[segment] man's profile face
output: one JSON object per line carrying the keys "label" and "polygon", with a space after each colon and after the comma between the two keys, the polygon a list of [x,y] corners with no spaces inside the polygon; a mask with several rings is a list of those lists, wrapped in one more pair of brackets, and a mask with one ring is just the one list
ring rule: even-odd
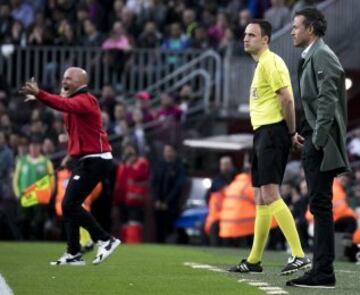
{"label": "man's profile face", "polygon": [[62,88],[65,93],[65,96],[68,96],[75,92],[80,86],[84,85],[84,81],[81,79],[81,75],[78,70],[73,69],[70,69],[66,70],[63,76],[62,83]]}
{"label": "man's profile face", "polygon": [[262,50],[267,44],[268,40],[268,36],[262,36],[261,31],[260,25],[256,24],[251,24],[251,23],[246,27],[244,35],[244,49],[247,53],[252,54],[256,54]]}
{"label": "man's profile face", "polygon": [[310,42],[311,34],[311,33],[308,27],[307,29],[304,24],[305,17],[301,15],[299,15],[294,17],[293,23],[293,27],[291,33],[291,35],[293,39],[293,43],[295,47],[299,47],[304,48],[308,46]]}

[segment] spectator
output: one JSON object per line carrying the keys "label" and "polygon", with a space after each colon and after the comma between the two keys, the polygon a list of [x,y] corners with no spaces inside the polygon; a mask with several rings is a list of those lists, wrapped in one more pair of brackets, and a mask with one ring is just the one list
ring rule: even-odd
{"label": "spectator", "polygon": [[[122,240],[126,242],[142,242],[142,225],[144,221],[144,209],[149,193],[149,187],[150,169],[148,161],[144,158],[139,156],[136,147],[132,144],[129,143],[124,146],[123,151],[122,162],[117,167],[115,185],[113,196],[114,214],[117,219],[120,216],[122,227]],[[130,233],[133,233],[131,238]]]}
{"label": "spectator", "polygon": [[13,195],[11,184],[11,177],[14,167],[14,156],[13,152],[10,148],[6,141],[6,137],[4,132],[0,131],[0,239],[7,239],[11,238],[16,239],[20,239],[21,235],[19,230],[16,225],[16,217],[17,211],[16,209],[17,205]]}
{"label": "spectator", "polygon": [[109,27],[113,26],[114,23],[118,21],[121,21],[122,17],[122,11],[125,6],[124,0],[116,0],[113,2],[112,9],[109,14],[108,21],[108,23]]}
{"label": "spectator", "polygon": [[231,19],[231,20],[235,20],[237,17],[238,13],[242,10],[246,8],[247,4],[247,0],[231,0],[227,5],[225,10],[228,15],[230,15]]}
{"label": "spectator", "polygon": [[5,199],[10,199],[12,195],[11,184],[11,174],[14,167],[14,156],[13,152],[9,147],[7,144],[6,137],[5,133],[2,131],[0,131],[0,202]]}
{"label": "spectator", "polygon": [[157,27],[161,28],[165,26],[166,18],[168,14],[168,6],[164,1],[158,0],[152,0],[149,7],[144,7],[140,12],[137,17],[138,26],[143,28],[143,24],[150,21],[154,21]]}
{"label": "spectator", "polygon": [[270,6],[270,0],[249,0],[248,2],[248,6],[251,12],[252,19],[253,18],[263,18],[265,12]]}
{"label": "spectator", "polygon": [[135,109],[132,113],[132,118],[134,125],[132,131],[129,136],[131,137],[131,140],[137,148],[139,155],[144,156],[146,156],[149,151],[149,146],[148,146],[145,132],[144,123],[143,113],[141,109],[139,108],[135,108]]}
{"label": "spectator", "polygon": [[191,40],[191,48],[197,49],[201,49],[205,50],[210,48],[211,47],[208,36],[207,31],[205,27],[199,26],[200,27],[196,27],[194,31],[193,37]]}
{"label": "spectator", "polygon": [[11,34],[8,40],[7,41],[12,44],[15,45],[20,45],[21,47],[25,47],[27,43],[27,39],[26,32],[24,28],[22,23],[18,21],[14,21],[12,25],[11,32]]}
{"label": "spectator", "polygon": [[[41,153],[41,139],[34,137],[31,140],[29,147],[29,154],[17,159],[16,167],[13,179],[13,189],[16,196],[19,199],[26,188],[33,184],[38,180],[47,175],[50,175],[52,190],[54,187],[54,175],[53,177],[54,170],[51,161]],[[47,206],[41,205],[36,205],[36,206],[25,208],[20,206],[19,218],[19,222],[22,234],[25,239],[43,239],[44,226],[47,215]]]}
{"label": "spectator", "polygon": [[209,9],[204,9],[202,12],[201,18],[201,22],[200,25],[208,30],[213,26],[215,25],[216,21],[216,19],[213,11]]}
{"label": "spectator", "polygon": [[102,48],[105,50],[104,61],[110,68],[116,70],[117,70],[120,74],[126,65],[127,60],[129,56],[127,53],[131,50],[132,47],[123,25],[121,21],[117,21],[113,24],[113,28],[109,36],[102,45]]}
{"label": "spectator", "polygon": [[127,0],[126,6],[129,10],[135,14],[139,14],[142,10],[150,7],[152,3],[152,1],[150,0]]}
{"label": "spectator", "polygon": [[90,19],[86,19],[83,23],[83,30],[85,34],[83,38],[82,37],[81,45],[85,46],[86,47],[97,47],[102,45],[100,44],[103,44],[105,38],[103,34],[97,30],[96,26],[95,25]]}
{"label": "spectator", "polygon": [[4,113],[0,118],[0,130],[4,132],[6,136],[10,136],[10,135],[14,130],[13,131],[13,126],[9,116],[7,113]]}
{"label": "spectator", "polygon": [[182,112],[180,108],[175,104],[174,98],[171,94],[167,93],[162,93],[160,96],[161,106],[159,110],[158,110],[156,114],[156,118],[161,121],[168,119],[180,120]]}
{"label": "spectator", "polygon": [[58,36],[55,40],[55,44],[58,45],[68,46],[72,46],[76,45],[77,42],[74,30],[73,29],[69,22],[66,20],[62,20],[59,25],[58,28],[57,33],[58,31]]}
{"label": "spectator", "polygon": [[186,172],[185,167],[180,158],[178,158],[177,153],[174,147],[170,145],[165,145],[163,151],[163,160],[158,163],[154,169],[152,181],[152,194],[154,202],[156,229],[156,238],[157,242],[164,243],[169,234],[173,233],[175,221],[179,214],[180,210],[179,206],[182,192],[186,183]]}
{"label": "spectator", "polygon": [[19,21],[26,28],[30,27],[34,20],[34,13],[33,9],[31,5],[22,0],[11,0],[12,10],[12,17],[13,17],[15,21]]}
{"label": "spectator", "polygon": [[42,12],[38,12],[36,15],[34,25],[31,27],[30,32],[28,38],[28,44],[31,45],[52,45],[54,40],[53,39],[53,33],[50,29],[46,21],[45,16]]}
{"label": "spectator", "polygon": [[173,55],[169,55],[166,61],[168,65],[173,66],[171,67],[176,67],[180,65],[182,61],[180,57],[176,54],[188,48],[189,48],[189,39],[183,34],[182,29],[180,25],[180,23],[172,23],[170,27],[170,36],[164,40],[161,46],[162,51],[170,51],[175,53]]}
{"label": "spectator", "polygon": [[265,12],[265,14],[264,18],[269,21],[269,22],[272,26],[273,31],[275,32],[282,28],[283,27],[288,23],[290,22],[290,12],[289,8],[285,6],[284,1],[285,0],[271,0],[271,3],[272,7]]}
{"label": "spectator", "polygon": [[10,4],[6,2],[2,2],[1,4],[0,2],[0,41],[2,44],[7,43],[10,38],[11,34],[11,32],[14,20],[11,14],[11,8]]}
{"label": "spectator", "polygon": [[237,37],[241,40],[241,42],[243,41],[245,29],[248,23],[250,22],[251,18],[251,13],[249,9],[244,9],[239,12],[237,21],[236,26],[236,33]]}
{"label": "spectator", "polygon": [[[136,109],[140,110],[142,114],[142,119],[143,123],[148,123],[154,120],[154,116],[150,108],[149,104],[151,97],[149,93],[145,91],[140,91],[135,95],[136,103]],[[133,117],[131,121],[135,121]]]}
{"label": "spectator", "polygon": [[126,136],[128,133],[128,118],[127,109],[125,103],[121,102],[119,102],[115,105],[114,112],[114,120],[112,129],[112,133],[123,136]]}
{"label": "spectator", "polygon": [[317,1],[318,0],[298,0],[294,5],[291,12],[291,19],[293,19],[295,15],[296,12],[305,8],[306,7],[314,7]]}
{"label": "spectator", "polygon": [[55,153],[56,149],[54,142],[49,138],[48,137],[44,139],[42,145],[42,149],[44,156],[49,157],[54,153]]}
{"label": "spectator", "polygon": [[352,160],[360,160],[360,128],[356,128],[352,133],[352,138],[347,146],[350,157],[354,159]]}
{"label": "spectator", "polygon": [[106,50],[114,49],[126,51],[131,49],[131,46],[128,37],[126,36],[126,32],[123,25],[121,21],[118,21],[114,23],[113,28],[110,34],[109,38],[106,39],[102,45],[102,48]]}
{"label": "spectator", "polygon": [[114,88],[109,84],[103,86],[100,100],[100,104],[101,108],[109,114],[111,122],[112,121],[113,122],[115,118],[114,117],[114,110],[117,103],[116,98],[116,94]]}
{"label": "spectator", "polygon": [[215,176],[212,180],[212,184],[205,197],[209,208],[209,213],[207,217],[206,222],[205,230],[209,237],[209,242],[211,246],[219,246],[220,244],[219,230],[220,214],[222,205],[223,197],[222,191],[224,187],[228,185],[234,178],[236,174],[235,168],[232,159],[228,156],[224,156],[220,158],[219,165],[219,174]]}
{"label": "spectator", "polygon": [[198,26],[198,24],[196,20],[196,15],[194,10],[192,9],[185,9],[182,16],[183,25],[184,23],[185,32],[188,37],[188,38],[192,38],[194,35],[195,30]]}
{"label": "spectator", "polygon": [[213,26],[208,30],[208,34],[210,39],[214,45],[218,44],[221,42],[225,35],[226,30],[229,26],[228,20],[226,14],[221,12],[222,13],[218,13],[217,16],[216,24]]}
{"label": "spectator", "polygon": [[126,7],[125,6],[122,10],[121,15],[121,20],[125,30],[129,35],[128,37],[131,39],[131,43],[134,43],[134,39],[133,38],[139,34],[139,29],[137,26],[135,15],[131,10]]}
{"label": "spectator", "polygon": [[158,48],[160,44],[162,36],[161,33],[157,30],[156,23],[152,21],[150,21],[145,24],[143,32],[140,35],[137,42],[139,48]]}

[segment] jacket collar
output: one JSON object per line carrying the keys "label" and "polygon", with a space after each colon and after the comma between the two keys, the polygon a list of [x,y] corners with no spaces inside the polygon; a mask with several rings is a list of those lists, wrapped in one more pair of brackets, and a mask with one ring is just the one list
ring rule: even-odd
{"label": "jacket collar", "polygon": [[87,85],[86,85],[79,87],[73,94],[68,97],[71,98],[79,94],[87,93],[88,92],[88,88]]}
{"label": "jacket collar", "polygon": [[306,52],[305,60],[302,67],[303,69],[309,61],[314,52],[320,47],[324,45],[324,42],[322,38],[320,38],[314,42],[307,53]]}

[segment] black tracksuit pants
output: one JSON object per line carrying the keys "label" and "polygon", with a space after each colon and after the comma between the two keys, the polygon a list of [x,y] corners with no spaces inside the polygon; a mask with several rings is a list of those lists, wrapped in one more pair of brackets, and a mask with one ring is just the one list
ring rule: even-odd
{"label": "black tracksuit pants", "polygon": [[89,195],[98,183],[108,176],[111,168],[112,161],[100,158],[101,157],[95,157],[91,158],[86,158],[78,161],[72,172],[72,174],[66,189],[65,195],[62,204],[63,213],[69,253],[74,255],[80,251],[79,235],[79,230],[80,226],[85,228],[89,232],[92,239],[95,242],[99,240],[108,240],[111,236],[102,229],[91,214],[84,209],[82,205],[87,196]]}
{"label": "black tracksuit pants", "polygon": [[305,137],[305,141],[303,155],[302,159],[309,196],[310,211],[314,216],[314,245],[313,270],[315,273],[334,274],[333,263],[335,257],[334,248],[334,226],[332,208],[332,186],[334,178],[336,175],[336,170],[321,172],[320,168],[323,157],[323,149],[317,150],[312,143],[311,135]]}

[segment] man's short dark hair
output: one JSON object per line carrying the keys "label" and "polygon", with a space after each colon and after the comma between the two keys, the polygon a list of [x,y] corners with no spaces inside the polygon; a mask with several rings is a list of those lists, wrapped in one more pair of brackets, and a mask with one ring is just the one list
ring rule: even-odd
{"label": "man's short dark hair", "polygon": [[260,19],[253,19],[255,20],[251,20],[248,24],[258,24],[260,26],[261,32],[261,36],[268,36],[268,43],[270,43],[272,31],[272,27],[270,23],[268,21]]}
{"label": "man's short dark hair", "polygon": [[327,22],[322,12],[315,8],[305,8],[295,13],[295,16],[303,16],[304,18],[304,24],[305,28],[307,28],[311,26],[313,27],[314,33],[316,36],[320,37],[324,36],[327,28]]}

